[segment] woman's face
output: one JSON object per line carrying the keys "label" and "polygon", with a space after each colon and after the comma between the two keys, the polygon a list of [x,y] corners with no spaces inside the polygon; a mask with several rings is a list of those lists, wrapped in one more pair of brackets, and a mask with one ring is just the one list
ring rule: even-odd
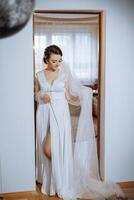
{"label": "woman's face", "polygon": [[51,54],[51,55],[47,63],[48,64],[48,68],[49,68],[55,71],[60,65],[62,61],[62,56],[58,54],[59,55],[55,54]]}

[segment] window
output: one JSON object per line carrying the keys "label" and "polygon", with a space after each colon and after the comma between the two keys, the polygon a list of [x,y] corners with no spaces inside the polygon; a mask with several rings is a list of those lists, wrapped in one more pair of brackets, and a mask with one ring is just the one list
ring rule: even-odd
{"label": "window", "polygon": [[93,24],[89,25],[81,24],[82,25],[74,24],[73,25],[67,24],[43,24],[43,25],[37,28],[36,27],[35,40],[35,52],[36,56],[35,57],[36,70],[39,71],[44,67],[42,57],[43,59],[43,52],[46,46],[53,44],[57,45],[62,49],[63,53],[63,58],[64,62],[68,64],[72,72],[73,73],[78,77],[83,84],[92,84],[97,79],[98,75],[98,61],[97,63],[98,57],[98,25]]}

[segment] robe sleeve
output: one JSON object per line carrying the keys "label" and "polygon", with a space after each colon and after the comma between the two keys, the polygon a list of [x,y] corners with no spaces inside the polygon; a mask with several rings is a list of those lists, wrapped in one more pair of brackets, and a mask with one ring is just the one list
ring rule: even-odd
{"label": "robe sleeve", "polygon": [[67,73],[66,71],[66,75],[65,88],[65,92],[66,98],[69,104],[76,106],[80,106],[80,96],[78,90],[78,86],[80,86],[79,89],[80,91],[81,87],[79,83],[78,85],[78,80],[76,81],[74,77],[73,78],[70,72],[71,71],[68,71]]}
{"label": "robe sleeve", "polygon": [[43,90],[41,90],[38,78],[37,73],[34,81],[35,82],[34,85],[34,98],[37,103],[42,104],[43,102],[42,97],[44,94],[45,93],[41,91]]}

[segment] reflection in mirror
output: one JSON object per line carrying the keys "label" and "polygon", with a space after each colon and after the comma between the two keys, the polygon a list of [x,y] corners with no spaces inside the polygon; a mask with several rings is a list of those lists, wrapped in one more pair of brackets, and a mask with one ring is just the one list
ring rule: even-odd
{"label": "reflection in mirror", "polygon": [[79,80],[85,85],[93,89],[93,118],[96,137],[98,148],[98,153],[99,151],[99,96],[98,92],[99,74],[98,75],[99,67],[99,24],[99,18],[98,14],[73,14],[65,13],[67,14],[59,13],[61,14],[53,13],[45,13],[35,12],[33,20],[34,24],[34,50],[35,74],[40,71],[44,68],[43,57],[44,49],[48,46],[52,44],[56,44],[62,49],[63,55],[63,61],[68,64],[70,68],[72,73],[76,75]]}

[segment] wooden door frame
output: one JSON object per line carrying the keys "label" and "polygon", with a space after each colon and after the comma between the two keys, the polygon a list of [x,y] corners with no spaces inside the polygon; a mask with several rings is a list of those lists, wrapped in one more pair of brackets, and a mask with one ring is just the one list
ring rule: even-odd
{"label": "wooden door frame", "polygon": [[[105,43],[106,37],[106,22],[105,24],[106,18],[106,11],[104,10],[48,10],[42,9],[40,10],[34,10],[33,13],[33,45],[34,43],[34,14],[42,13],[43,14],[86,14],[93,14],[98,15],[99,19],[99,74],[98,72],[99,86],[98,90],[99,92],[99,98],[98,115],[99,113],[98,122],[98,126],[97,124],[98,130],[98,154],[99,162],[100,176],[103,181],[105,172],[104,174],[105,168],[104,170],[105,163],[104,165],[105,149],[105,47],[106,41]],[[33,68],[34,75],[35,77],[35,70],[34,47],[33,49],[33,56],[34,70]]]}

